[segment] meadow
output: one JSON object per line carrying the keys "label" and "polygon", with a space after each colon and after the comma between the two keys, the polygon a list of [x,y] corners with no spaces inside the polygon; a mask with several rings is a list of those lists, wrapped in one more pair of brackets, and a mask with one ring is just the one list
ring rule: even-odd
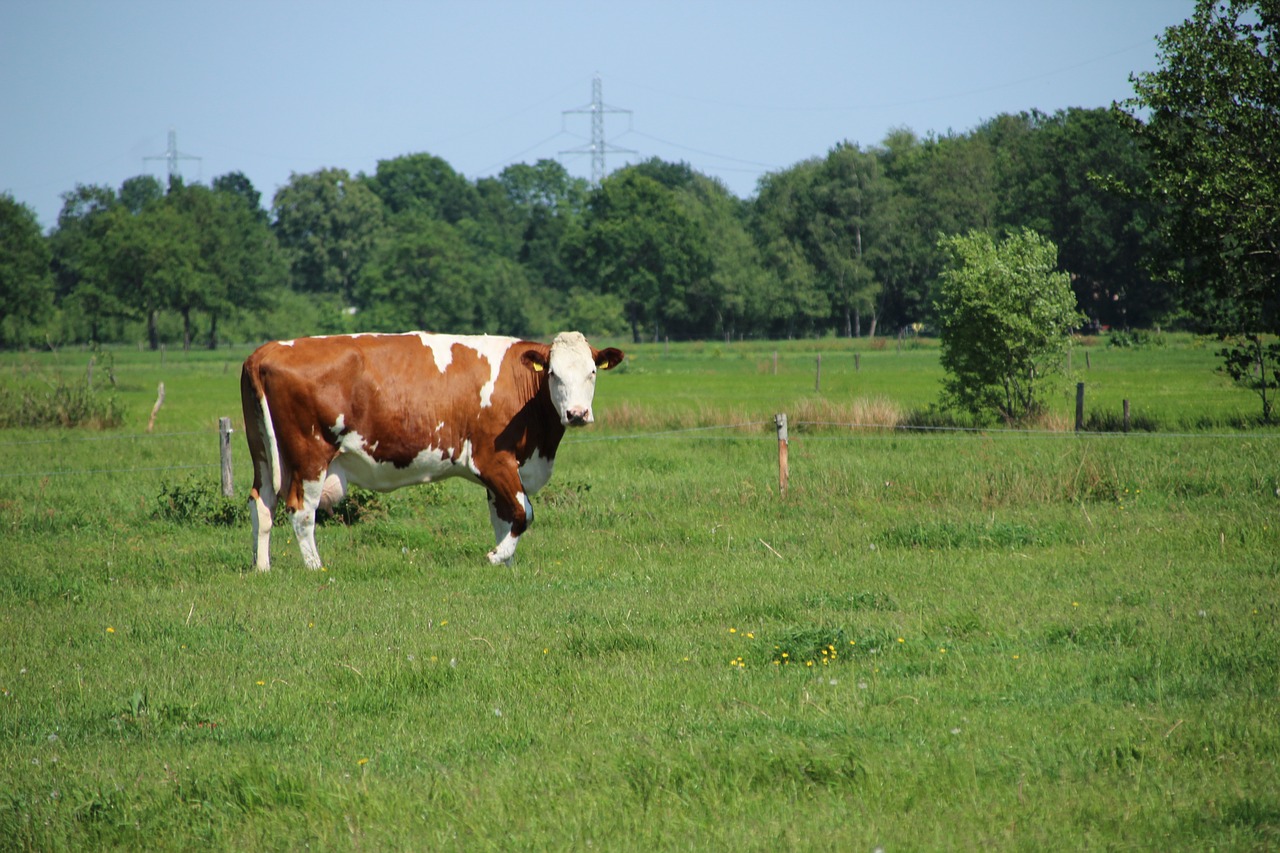
{"label": "meadow", "polygon": [[[271,573],[252,572],[237,370],[249,348],[203,353],[97,352],[93,383],[116,398],[122,424],[110,429],[4,428],[0,441],[0,849],[239,849],[1248,850],[1280,847],[1280,429],[1250,426],[1258,399],[1214,373],[1213,345],[1176,336],[1163,348],[1078,348],[1073,361],[1091,413],[1117,413],[1126,398],[1147,428],[1127,434],[1071,433],[1075,379],[1056,389],[1042,430],[910,431],[887,429],[936,403],[941,372],[935,343],[914,341],[626,345],[629,360],[598,383],[596,425],[567,439],[513,567],[492,568],[483,557],[492,542],[482,490],[456,481],[357,499],[354,512],[325,522],[316,535],[326,570],[306,572],[285,527],[277,529]],[[0,356],[0,389],[84,381],[88,352]],[[217,417],[232,416],[237,498],[219,495]],[[774,412],[791,417],[790,489],[779,495]],[[167,391],[152,434],[145,431],[161,380]]]}

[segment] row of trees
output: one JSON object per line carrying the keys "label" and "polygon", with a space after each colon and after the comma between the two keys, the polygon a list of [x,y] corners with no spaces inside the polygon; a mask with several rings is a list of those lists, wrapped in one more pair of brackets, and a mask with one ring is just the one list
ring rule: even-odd
{"label": "row of trees", "polygon": [[1230,337],[1223,363],[1239,379],[1261,371],[1264,412],[1271,414],[1266,386],[1280,359],[1280,285],[1280,73],[1277,67],[1280,0],[1199,0],[1194,16],[1161,37],[1162,68],[1134,79],[1136,97],[1119,107],[999,116],[966,133],[924,137],[896,128],[879,145],[838,144],[825,154],[762,177],[755,198],[743,201],[687,165],[654,159],[623,169],[592,188],[551,160],[509,166],[496,177],[469,181],[438,157],[423,153],[382,161],[371,176],[334,168],[292,176],[264,210],[258,190],[239,172],[221,176],[208,187],[137,177],[119,187],[79,186],[67,193],[56,227],[43,235],[28,208],[0,195],[0,347],[75,341],[243,341],[305,333],[420,328],[542,336],[562,326],[640,339],[881,334],[923,324],[946,328],[941,287],[966,235],[1035,234],[1057,248],[1057,269],[1066,274],[1078,308],[1091,323],[1117,326],[1184,325]]}
{"label": "row of trees", "polygon": [[331,169],[293,175],[264,210],[257,190],[239,172],[221,176],[208,187],[137,177],[119,187],[79,186],[67,194],[55,228],[43,238],[29,211],[8,198],[0,202],[6,233],[25,235],[5,252],[11,258],[0,343],[10,346],[59,341],[167,340],[186,344],[342,329],[434,328],[539,335],[563,325],[642,339],[876,334],[934,320],[932,298],[943,257],[939,235],[1030,228],[1054,240],[1086,314],[1101,324],[1146,324],[1164,317],[1171,304],[1140,264],[1148,252],[1149,201],[1108,191],[1088,178],[1092,171],[1129,177],[1145,173],[1144,156],[1116,114],[1100,109],[1001,116],[968,133],[924,138],[899,128],[874,148],[848,143],[761,179],[757,196],[744,202],[685,164],[651,160],[617,171],[594,189],[552,160],[509,166],[498,177],[469,181],[436,156],[420,153],[380,162],[372,176]]}

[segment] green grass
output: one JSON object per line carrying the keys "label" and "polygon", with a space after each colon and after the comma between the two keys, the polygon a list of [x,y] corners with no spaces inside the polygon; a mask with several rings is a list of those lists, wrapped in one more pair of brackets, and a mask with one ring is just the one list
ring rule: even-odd
{"label": "green grass", "polygon": [[[482,491],[461,482],[393,493],[359,524],[325,523],[317,537],[329,571],[307,572],[281,527],[270,574],[249,572],[249,524],[217,525],[217,417],[238,417],[237,354],[115,354],[124,427],[114,432],[11,430],[0,432],[5,487],[0,512],[0,849],[336,848],[397,849],[1114,849],[1267,849],[1279,845],[1280,653],[1280,439],[1274,430],[1221,431],[1256,402],[1212,373],[1212,357],[1190,343],[1161,350],[1091,350],[1097,397],[1149,393],[1151,414],[1172,430],[1122,437],[1043,433],[917,434],[817,429],[792,434],[790,493],[779,498],[772,427],[627,438],[647,410],[657,428],[689,411],[710,423],[717,411],[759,422],[811,400],[883,397],[909,409],[937,399],[936,348],[862,350],[857,374],[847,344],[824,341],[823,391],[812,390],[814,343],[780,345],[780,374],[772,376],[772,346],[641,346],[628,369],[600,380],[598,426],[567,443],[513,568],[490,568],[483,556],[491,544]],[[153,436],[141,435],[160,380],[168,393]],[[249,460],[237,434],[234,461],[242,492]],[[0,361],[0,376],[17,376],[32,356]],[[611,428],[609,413],[630,407],[635,422]],[[61,369],[82,373],[85,366],[63,352]]]}

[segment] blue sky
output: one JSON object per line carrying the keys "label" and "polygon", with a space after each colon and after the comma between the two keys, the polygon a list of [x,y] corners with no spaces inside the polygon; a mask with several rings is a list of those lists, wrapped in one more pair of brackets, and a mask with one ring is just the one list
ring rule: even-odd
{"label": "blue sky", "polygon": [[963,132],[1003,112],[1104,106],[1132,95],[1128,74],[1157,67],[1156,35],[1191,15],[1194,0],[771,0],[755,0],[467,2],[236,0],[0,0],[0,190],[33,207],[45,228],[54,225],[63,193],[79,183],[114,186],[136,174],[165,175],[164,155],[172,128],[181,152],[201,159],[181,161],[184,178],[205,183],[226,172],[243,171],[268,202],[289,176],[330,166],[372,174],[379,160],[422,151],[439,156],[470,179],[497,174],[508,163],[557,157],[573,174],[590,177],[590,155],[559,153],[590,142],[590,116],[562,113],[589,104],[593,74],[600,73],[605,104],[632,112],[606,116],[606,142],[638,153],[607,157],[608,169],[651,156],[686,162],[748,198],[761,175],[823,153],[842,140],[875,146],[896,126],[926,133]]}

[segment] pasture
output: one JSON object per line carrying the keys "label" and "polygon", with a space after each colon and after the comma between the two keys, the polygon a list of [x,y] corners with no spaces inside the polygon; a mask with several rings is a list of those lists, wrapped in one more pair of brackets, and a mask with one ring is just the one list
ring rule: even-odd
{"label": "pasture", "polygon": [[[0,846],[4,849],[603,849],[607,850],[1272,849],[1280,844],[1280,430],[1230,428],[1254,416],[1258,398],[1215,375],[1212,349],[1184,337],[1160,349],[1076,351],[1090,410],[1118,411],[1122,398],[1159,430],[1108,436],[1053,431],[908,432],[829,425],[922,409],[938,398],[937,347],[815,342],[622,346],[630,360],[598,382],[596,426],[569,436],[512,568],[493,568],[483,559],[492,542],[482,489],[458,481],[359,499],[359,519],[329,520],[316,534],[327,569],[305,572],[285,524],[273,539],[273,572],[250,572],[247,454],[239,428],[238,365],[248,351],[98,354],[95,384],[111,371],[125,423],[114,430],[5,429],[0,443]],[[0,387],[84,377],[86,352],[0,357]],[[235,501],[219,497],[216,420],[234,420]],[[791,414],[790,491],[780,497],[772,415]],[[1074,386],[1054,395],[1058,423],[1071,423]],[[152,435],[144,432],[160,380],[167,392]],[[816,352],[823,352],[821,391],[814,391]]]}

